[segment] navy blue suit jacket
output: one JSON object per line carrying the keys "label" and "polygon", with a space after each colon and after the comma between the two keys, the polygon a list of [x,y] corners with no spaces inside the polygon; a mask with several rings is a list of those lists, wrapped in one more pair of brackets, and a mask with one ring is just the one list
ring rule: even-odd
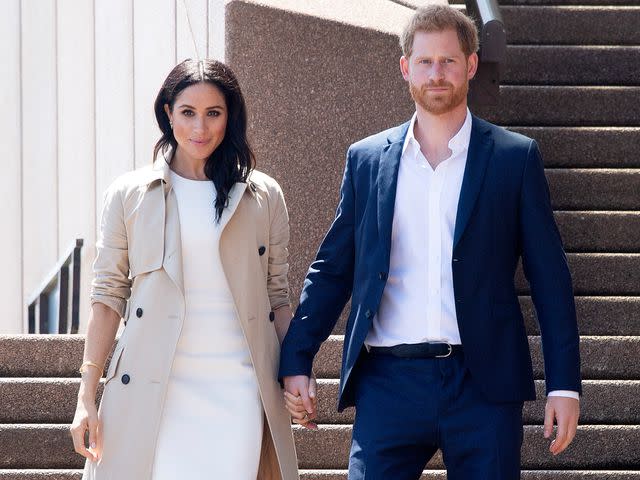
{"label": "navy blue suit jacket", "polygon": [[[541,331],[545,364],[546,389],[581,391],[579,343],[571,278],[559,233],[553,215],[541,156],[535,141],[473,117],[470,142],[455,224],[452,267],[457,319],[467,366],[474,380],[491,402],[517,402],[535,399],[531,358],[523,319],[514,282],[514,275],[520,257],[529,283]],[[347,301],[351,298],[351,311],[346,325],[338,406],[339,410],[353,404],[351,385],[363,344],[381,300],[389,267],[392,225],[399,164],[409,122],[355,143],[349,148],[336,216],[307,274],[298,307],[282,346],[279,377],[310,373],[314,357],[323,341],[329,336]]]}

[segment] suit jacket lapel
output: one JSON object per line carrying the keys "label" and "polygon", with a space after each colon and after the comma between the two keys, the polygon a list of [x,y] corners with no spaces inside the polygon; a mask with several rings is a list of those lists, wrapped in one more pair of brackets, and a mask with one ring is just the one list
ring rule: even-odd
{"label": "suit jacket lapel", "polygon": [[378,170],[378,176],[377,180],[378,188],[378,227],[379,237],[383,245],[383,251],[390,252],[391,244],[392,223],[393,219],[399,167],[402,152],[402,148],[409,124],[408,122],[392,130],[388,137],[388,144],[382,149]]}
{"label": "suit jacket lapel", "polygon": [[470,219],[479,193],[481,188],[487,164],[492,152],[493,142],[489,130],[483,125],[481,121],[474,116],[472,120],[472,128],[466,163],[460,195],[457,212],[454,234],[453,248],[455,248],[460,240]]}

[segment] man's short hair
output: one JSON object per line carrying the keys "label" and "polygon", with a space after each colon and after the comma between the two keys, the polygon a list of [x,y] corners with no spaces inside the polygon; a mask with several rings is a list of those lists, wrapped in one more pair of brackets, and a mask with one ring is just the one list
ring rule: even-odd
{"label": "man's short hair", "polygon": [[450,29],[456,30],[460,45],[462,50],[467,57],[473,53],[477,52],[479,43],[477,28],[473,20],[458,10],[447,5],[435,4],[431,4],[417,9],[415,13],[403,30],[400,36],[400,44],[402,48],[403,54],[407,58],[411,56],[415,32],[420,31],[428,33],[435,32],[439,32]]}

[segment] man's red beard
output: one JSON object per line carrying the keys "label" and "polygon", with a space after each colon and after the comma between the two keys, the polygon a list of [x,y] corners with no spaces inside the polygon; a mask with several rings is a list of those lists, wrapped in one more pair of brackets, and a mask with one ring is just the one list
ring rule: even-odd
{"label": "man's red beard", "polygon": [[[445,81],[437,83],[430,83],[419,86],[409,82],[410,91],[411,95],[415,102],[428,112],[437,115],[441,115],[450,112],[460,105],[466,99],[469,87],[467,82],[457,89],[450,83]],[[438,94],[428,93],[429,88],[447,88],[447,91]]]}

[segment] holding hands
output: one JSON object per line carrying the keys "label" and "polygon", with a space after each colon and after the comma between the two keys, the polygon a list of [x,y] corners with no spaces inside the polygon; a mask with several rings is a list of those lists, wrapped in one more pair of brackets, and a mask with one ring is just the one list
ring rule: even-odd
{"label": "holding hands", "polygon": [[317,415],[317,383],[315,378],[304,375],[284,377],[284,394],[285,404],[292,418],[292,422],[309,429],[317,429],[317,425],[314,421]]}

